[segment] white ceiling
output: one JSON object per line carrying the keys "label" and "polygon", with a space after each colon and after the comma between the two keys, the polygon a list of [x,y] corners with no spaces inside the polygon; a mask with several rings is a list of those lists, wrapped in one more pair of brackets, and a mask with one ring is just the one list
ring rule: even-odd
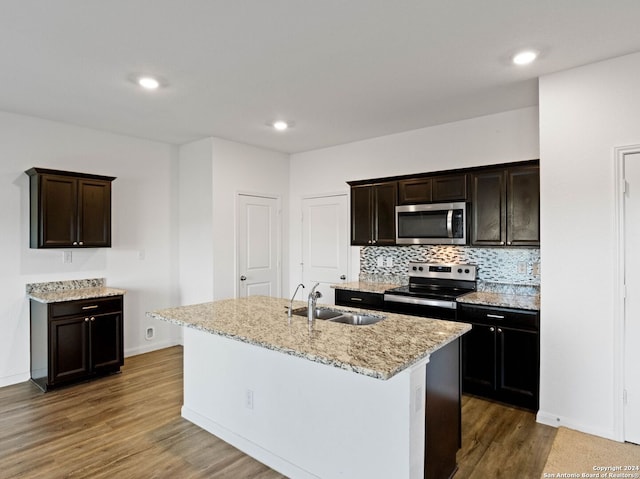
{"label": "white ceiling", "polygon": [[[285,152],[299,152],[537,104],[537,76],[633,52],[640,51],[640,0],[0,0],[0,109],[179,145],[210,135]],[[166,87],[154,92],[143,92],[128,79],[137,72],[158,75],[167,81]],[[525,46],[541,51],[540,60],[526,68],[510,65],[510,56]],[[296,121],[295,127],[287,132],[273,132],[264,123],[279,118]]]}

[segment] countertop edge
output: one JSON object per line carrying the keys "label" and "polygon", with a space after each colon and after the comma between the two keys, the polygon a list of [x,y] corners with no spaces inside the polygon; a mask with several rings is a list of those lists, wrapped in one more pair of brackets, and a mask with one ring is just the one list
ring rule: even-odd
{"label": "countertop edge", "polygon": [[103,287],[98,287],[96,288],[89,288],[65,290],[61,291],[35,292],[27,293],[28,298],[38,302],[46,304],[51,303],[89,299],[117,296],[123,296],[126,294],[126,290],[117,288]]}

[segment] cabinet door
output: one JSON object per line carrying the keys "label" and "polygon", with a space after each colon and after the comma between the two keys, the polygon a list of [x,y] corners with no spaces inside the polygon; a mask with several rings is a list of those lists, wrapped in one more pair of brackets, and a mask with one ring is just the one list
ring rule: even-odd
{"label": "cabinet door", "polygon": [[351,188],[351,245],[371,245],[372,241],[372,220],[373,216],[372,201],[373,190],[371,186],[355,186]]}
{"label": "cabinet door", "polygon": [[504,245],[506,241],[506,190],[504,170],[493,170],[485,172],[472,173],[472,211],[471,244],[478,246],[489,246]]}
{"label": "cabinet door", "polygon": [[452,175],[437,177],[433,177],[433,202],[463,201],[467,201],[467,176],[464,174],[460,175]]}
{"label": "cabinet door", "polygon": [[533,409],[538,409],[539,369],[539,336],[537,332],[503,327],[497,327],[497,379],[496,388],[499,399],[512,404]]}
{"label": "cabinet door", "polygon": [[374,207],[375,211],[374,218],[374,231],[373,244],[378,245],[395,245],[395,209],[397,202],[397,182],[393,182],[375,185],[375,202]]}
{"label": "cabinet door", "polygon": [[496,371],[495,358],[496,344],[495,327],[491,326],[474,324],[471,330],[462,336],[462,377],[463,391],[475,394],[493,396],[496,382]]}
{"label": "cabinet door", "polygon": [[78,180],[78,242],[80,246],[99,247],[107,247],[111,246],[111,183],[107,181],[95,180],[87,180]]}
{"label": "cabinet door", "polygon": [[50,321],[50,355],[49,384],[54,385],[71,381],[88,376],[90,372],[89,344],[89,319],[75,317]]}
{"label": "cabinet door", "polygon": [[432,200],[432,178],[417,178],[419,179],[403,180],[398,181],[398,204],[404,205],[405,204],[411,204],[430,203]]}
{"label": "cabinet door", "polygon": [[[50,175],[43,175],[40,179],[40,196],[39,215],[32,213],[32,223],[36,218],[40,225],[31,225],[32,231],[38,231],[38,247],[60,247],[71,246],[77,238],[77,205],[76,201],[77,193],[77,179]],[[32,197],[32,208],[34,206]]]}
{"label": "cabinet door", "polygon": [[523,167],[511,168],[507,172],[507,245],[518,246],[539,246],[540,242],[539,217],[539,166],[527,166]]}
{"label": "cabinet door", "polygon": [[122,313],[113,313],[101,315],[93,316],[90,321],[91,327],[91,359],[92,369],[97,373],[110,369],[117,370],[123,363],[123,348]]}

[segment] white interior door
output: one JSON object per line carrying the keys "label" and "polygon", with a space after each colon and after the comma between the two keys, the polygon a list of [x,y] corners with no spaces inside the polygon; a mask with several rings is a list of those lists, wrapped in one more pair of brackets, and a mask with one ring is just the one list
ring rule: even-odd
{"label": "white interior door", "polygon": [[238,223],[237,250],[238,254],[237,263],[237,297],[243,297],[257,295],[280,297],[280,202],[278,198],[239,194],[237,198],[237,213]]}
{"label": "white interior door", "polygon": [[308,290],[316,283],[321,283],[318,289],[323,295],[319,302],[332,305],[334,301],[334,293],[329,285],[347,281],[348,275],[349,236],[348,211],[348,199],[346,194],[309,198],[303,199],[302,203],[303,281]]}
{"label": "white interior door", "polygon": [[624,174],[627,185],[624,197],[624,224],[625,264],[624,268],[626,291],[624,329],[624,378],[626,398],[624,409],[624,441],[640,444],[640,295],[640,153],[626,154],[624,160]]}

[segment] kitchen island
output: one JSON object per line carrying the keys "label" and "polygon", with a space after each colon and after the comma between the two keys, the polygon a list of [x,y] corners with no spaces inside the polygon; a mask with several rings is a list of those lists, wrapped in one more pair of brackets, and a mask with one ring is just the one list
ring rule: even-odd
{"label": "kitchen island", "polygon": [[[423,478],[425,469],[425,435],[427,444],[427,471],[430,459],[428,438],[445,424],[453,424],[441,441],[432,440],[434,447],[453,440],[459,447],[459,337],[471,328],[465,324],[384,313],[385,319],[370,326],[353,326],[316,319],[310,331],[306,317],[294,316],[289,322],[286,312],[289,300],[257,296],[173,308],[147,313],[149,317],[184,325],[184,400],[182,416],[289,477],[299,478]],[[431,425],[429,406],[444,408],[435,414]],[[440,355],[438,370],[432,369]]]}

